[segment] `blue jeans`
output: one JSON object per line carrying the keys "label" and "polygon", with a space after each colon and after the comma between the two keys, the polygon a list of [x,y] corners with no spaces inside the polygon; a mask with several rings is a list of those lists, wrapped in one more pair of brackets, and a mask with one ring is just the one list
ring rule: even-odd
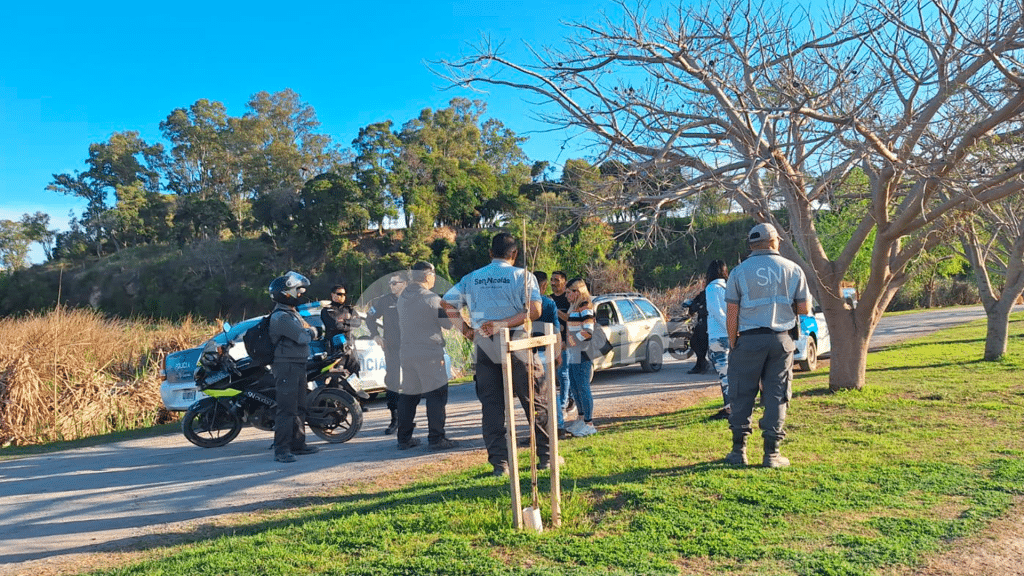
{"label": "blue jeans", "polygon": [[569,371],[571,386],[576,402],[582,410],[583,420],[589,422],[592,420],[593,402],[590,383],[592,372],[592,361],[585,360],[577,364],[569,364]]}
{"label": "blue jeans", "polygon": [[558,384],[558,395],[557,420],[559,429],[564,428],[564,409],[567,404],[571,387],[568,360],[568,351],[564,349],[561,353],[561,364],[556,369],[556,377]]}

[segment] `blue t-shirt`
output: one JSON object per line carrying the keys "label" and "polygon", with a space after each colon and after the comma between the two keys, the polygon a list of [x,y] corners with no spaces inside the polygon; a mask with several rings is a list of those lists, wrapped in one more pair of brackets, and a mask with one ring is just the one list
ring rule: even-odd
{"label": "blue t-shirt", "polygon": [[516,267],[504,260],[494,259],[491,263],[462,277],[444,296],[445,301],[457,309],[464,307],[469,309],[471,326],[475,329],[479,328],[484,322],[504,319],[527,310],[526,292],[529,292],[529,302],[542,302],[536,278],[521,268]]}
{"label": "blue t-shirt", "polygon": [[559,333],[561,328],[557,313],[557,307],[553,299],[545,295],[541,295],[542,310],[541,314],[533,324],[533,335],[543,335],[544,331],[544,323],[552,324],[553,333]]}

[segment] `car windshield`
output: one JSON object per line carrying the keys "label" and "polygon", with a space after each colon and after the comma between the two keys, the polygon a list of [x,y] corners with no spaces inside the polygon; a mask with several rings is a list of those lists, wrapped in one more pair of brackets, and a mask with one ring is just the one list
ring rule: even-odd
{"label": "car windshield", "polygon": [[229,340],[233,342],[240,341],[243,334],[250,328],[258,323],[262,318],[259,317],[255,318],[250,318],[232,326],[227,333],[222,332],[213,338],[217,343],[222,345],[227,343]]}

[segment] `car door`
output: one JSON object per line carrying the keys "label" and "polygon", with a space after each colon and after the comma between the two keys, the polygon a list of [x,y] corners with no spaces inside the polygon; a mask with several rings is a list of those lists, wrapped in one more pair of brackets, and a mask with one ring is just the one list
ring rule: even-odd
{"label": "car door", "polygon": [[619,313],[611,301],[598,302],[595,309],[596,322],[599,329],[603,331],[607,339],[613,346],[613,350],[602,356],[597,356],[593,360],[595,370],[611,367],[623,363],[621,359],[623,355],[625,334],[625,328],[622,323]]}
{"label": "car door", "polygon": [[646,317],[631,299],[619,299],[615,301],[621,315],[623,328],[623,337],[625,341],[623,363],[630,364],[641,360],[646,357],[646,349],[644,345],[648,335],[654,326],[654,321]]}

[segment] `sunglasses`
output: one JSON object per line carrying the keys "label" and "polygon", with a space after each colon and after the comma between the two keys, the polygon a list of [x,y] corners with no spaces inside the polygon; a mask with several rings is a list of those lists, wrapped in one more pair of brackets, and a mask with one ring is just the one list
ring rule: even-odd
{"label": "sunglasses", "polygon": [[389,284],[393,286],[396,285],[404,284],[404,282],[400,281],[390,281]]}
{"label": "sunglasses", "polygon": [[345,296],[346,294],[347,293],[343,291],[341,292],[334,292],[334,295],[341,296]]}

